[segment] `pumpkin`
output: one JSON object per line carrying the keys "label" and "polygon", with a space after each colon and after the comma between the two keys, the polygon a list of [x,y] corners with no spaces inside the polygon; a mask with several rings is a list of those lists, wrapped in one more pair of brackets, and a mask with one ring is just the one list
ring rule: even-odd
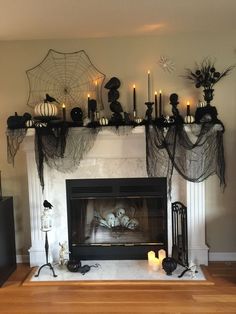
{"label": "pumpkin", "polygon": [[48,117],[53,117],[57,116],[58,112],[57,104],[56,106],[55,104],[48,102],[42,102],[44,103],[40,103],[35,106],[34,111],[35,116]]}
{"label": "pumpkin", "polygon": [[35,123],[35,127],[40,128],[42,128],[47,127],[47,123],[46,122],[42,122],[38,121],[36,122]]}
{"label": "pumpkin", "polygon": [[186,124],[190,124],[194,122],[195,120],[193,116],[191,115],[186,115],[184,119],[184,121]]}
{"label": "pumpkin", "polygon": [[27,120],[25,123],[25,126],[28,128],[30,128],[34,126],[34,120],[30,119],[31,120]]}
{"label": "pumpkin", "polygon": [[144,120],[141,118],[135,118],[135,122],[138,124],[139,124]]}
{"label": "pumpkin", "polygon": [[104,126],[108,125],[109,121],[107,118],[103,117],[99,119],[99,124],[103,126]]}

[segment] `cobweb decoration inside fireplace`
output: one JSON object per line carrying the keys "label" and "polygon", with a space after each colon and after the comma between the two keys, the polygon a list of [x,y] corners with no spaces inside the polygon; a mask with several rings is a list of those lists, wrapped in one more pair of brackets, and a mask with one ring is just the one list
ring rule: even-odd
{"label": "cobweb decoration inside fireplace", "polygon": [[66,180],[67,192],[68,224],[69,240],[69,246],[72,259],[145,259],[148,251],[162,248],[167,249],[167,211],[166,178],[129,178],[125,179],[104,179]]}

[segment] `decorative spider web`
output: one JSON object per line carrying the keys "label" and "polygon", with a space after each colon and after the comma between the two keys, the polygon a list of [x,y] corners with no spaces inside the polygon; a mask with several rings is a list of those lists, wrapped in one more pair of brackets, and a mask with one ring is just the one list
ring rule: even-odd
{"label": "decorative spider web", "polygon": [[165,56],[160,56],[159,60],[158,61],[159,66],[166,72],[172,73],[175,69],[175,65],[174,63],[169,57]]}
{"label": "decorative spider web", "polygon": [[29,82],[29,95],[27,103],[30,107],[33,107],[37,104],[44,101],[46,94],[48,94],[55,99],[61,104],[65,104],[67,108],[79,107],[86,113],[88,94],[90,95],[90,99],[96,99],[97,103],[98,109],[103,109],[102,94],[102,86],[106,75],[99,71],[92,63],[85,51],[83,50],[71,53],[63,53],[50,49],[45,57],[40,64],[26,71]]}

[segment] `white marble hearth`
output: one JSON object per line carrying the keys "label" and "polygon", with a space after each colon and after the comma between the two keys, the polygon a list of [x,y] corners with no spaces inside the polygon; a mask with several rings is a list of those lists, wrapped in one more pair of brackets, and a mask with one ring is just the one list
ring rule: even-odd
{"label": "white marble hearth", "polygon": [[[89,272],[84,275],[78,272],[74,273],[67,270],[65,266],[63,268],[58,266],[54,267],[57,277],[53,277],[51,270],[47,267],[42,269],[40,273],[39,277],[32,276],[31,279],[32,282],[54,281],[85,281],[108,280],[137,280],[141,281],[145,280],[158,281],[156,280],[168,281],[172,280],[179,281],[188,280],[188,281],[192,280],[197,281],[202,280],[206,280],[204,275],[200,267],[197,268],[197,273],[193,275],[190,271],[186,272],[183,277],[179,278],[178,277],[184,269],[182,266],[178,265],[177,269],[169,276],[165,273],[163,269],[159,269],[158,271],[154,271],[148,266],[148,262],[144,260],[109,260],[104,261],[82,261],[82,265],[93,265],[97,263],[101,266],[94,268],[92,267]],[[36,269],[35,274],[38,273]]]}
{"label": "white marble hearth", "polygon": [[[59,242],[68,241],[67,216],[66,191],[65,179],[120,178],[147,177],[146,166],[146,154],[145,131],[143,127],[137,127],[125,135],[119,135],[108,130],[102,130],[98,135],[94,145],[82,161],[76,171],[72,173],[62,173],[49,168],[45,165],[44,169],[45,187],[43,195],[39,180],[36,166],[34,148],[34,129],[28,129],[26,138],[24,142],[23,148],[26,153],[28,177],[31,230],[31,247],[29,250],[31,266],[41,266],[45,261],[44,240],[45,242],[44,234],[40,229],[40,217],[43,201],[45,198],[53,204],[54,214],[54,225],[52,230],[48,234],[50,246],[50,251],[53,261],[58,261]],[[173,186],[176,193],[172,201],[181,201],[185,203],[188,209],[188,233],[189,259],[193,261],[197,264],[208,264],[208,248],[205,242],[205,182],[195,184],[184,181],[180,184],[177,177],[173,182]],[[168,249],[170,255],[171,253],[172,244],[171,207],[171,201],[168,201]],[[72,132],[79,132],[78,128],[74,128]],[[184,194],[184,199],[179,197]]]}

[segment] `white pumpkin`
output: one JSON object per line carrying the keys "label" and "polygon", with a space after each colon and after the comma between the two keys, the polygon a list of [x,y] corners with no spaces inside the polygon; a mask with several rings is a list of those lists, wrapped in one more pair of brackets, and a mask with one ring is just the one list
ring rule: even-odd
{"label": "white pumpkin", "polygon": [[195,120],[193,116],[191,115],[186,115],[184,119],[184,121],[186,124],[190,124],[194,122]]}
{"label": "white pumpkin", "polygon": [[55,104],[48,102],[42,102],[44,103],[40,103],[35,106],[34,111],[35,116],[48,117],[53,117],[57,116],[58,112],[57,104],[56,106]]}
{"label": "white pumpkin", "polygon": [[25,124],[26,127],[29,128],[33,127],[34,125],[34,120],[30,119],[31,120],[27,120]]}
{"label": "white pumpkin", "polygon": [[103,117],[99,119],[99,121],[100,125],[104,126],[108,125],[109,121],[107,118]]}

